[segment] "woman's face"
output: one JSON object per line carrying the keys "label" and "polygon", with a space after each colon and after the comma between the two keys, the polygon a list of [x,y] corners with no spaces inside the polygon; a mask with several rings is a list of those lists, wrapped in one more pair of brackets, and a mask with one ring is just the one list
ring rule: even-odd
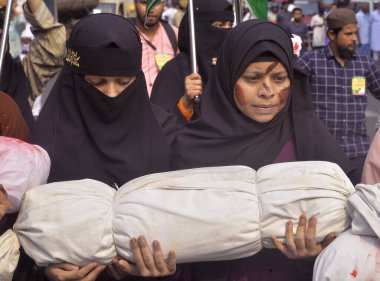
{"label": "woman's face", "polygon": [[290,80],[286,69],[280,62],[254,62],[249,65],[237,81],[235,85],[234,94],[235,103],[240,111],[248,117],[253,120],[260,123],[265,123],[271,121],[285,106],[287,102],[290,90]]}
{"label": "woman's face", "polygon": [[85,75],[84,78],[88,83],[92,85],[104,94],[111,98],[116,97],[129,86],[135,81],[136,77],[134,76],[119,76],[111,77],[103,76]]}

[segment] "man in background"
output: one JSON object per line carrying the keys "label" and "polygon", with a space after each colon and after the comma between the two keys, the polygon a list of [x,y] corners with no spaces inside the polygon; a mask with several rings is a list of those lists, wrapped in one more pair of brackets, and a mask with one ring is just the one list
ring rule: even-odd
{"label": "man in background", "polygon": [[290,21],[286,26],[285,24],[285,29],[289,34],[290,37],[293,34],[300,36],[302,40],[302,45],[301,54],[305,52],[308,48],[310,51],[311,47],[310,38],[309,39],[308,29],[307,25],[302,21],[303,17],[303,12],[301,8],[295,7],[297,8],[294,8],[292,13],[293,21]]}
{"label": "man in background", "polygon": [[361,54],[355,50],[358,39],[358,27],[355,12],[347,8],[338,8],[330,13],[326,19],[328,28],[329,45],[321,49],[305,53],[296,63],[307,73],[309,77],[313,106],[317,115],[327,127],[350,159],[357,168],[350,177],[354,185],[360,182],[364,163],[369,147],[370,139],[367,133],[365,112],[367,104],[367,96],[370,92],[376,99],[380,99],[380,71],[377,65],[370,57]]}
{"label": "man in background", "polygon": [[162,1],[151,9],[146,19],[145,20],[146,6],[146,0],[135,0],[136,19],[134,19],[134,22],[138,31],[139,31],[142,44],[142,67],[145,77],[149,96],[150,96],[154,82],[159,72],[164,65],[176,55],[177,47],[178,29],[175,27],[161,20],[161,18],[165,5],[165,1]]}
{"label": "man in background", "polygon": [[318,13],[314,15],[311,19],[310,26],[311,27],[313,31],[312,40],[312,47],[314,50],[317,49],[324,47],[326,44],[326,26],[324,16],[324,11],[322,7],[320,5]]}
{"label": "man in background", "polygon": [[369,56],[370,54],[370,18],[369,7],[369,3],[363,3],[365,4],[361,4],[361,10],[356,13],[356,17],[358,22],[359,33],[358,42],[359,50],[361,53]]}

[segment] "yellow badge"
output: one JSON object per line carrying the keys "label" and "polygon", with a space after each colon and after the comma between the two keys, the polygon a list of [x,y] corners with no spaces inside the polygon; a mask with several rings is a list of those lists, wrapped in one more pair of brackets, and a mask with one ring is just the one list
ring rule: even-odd
{"label": "yellow badge", "polygon": [[364,77],[359,77],[357,76],[352,78],[352,95],[357,96],[364,96],[366,93],[366,78]]}
{"label": "yellow badge", "polygon": [[164,65],[170,60],[174,57],[170,54],[164,53],[156,53],[155,56],[156,63],[160,71]]}

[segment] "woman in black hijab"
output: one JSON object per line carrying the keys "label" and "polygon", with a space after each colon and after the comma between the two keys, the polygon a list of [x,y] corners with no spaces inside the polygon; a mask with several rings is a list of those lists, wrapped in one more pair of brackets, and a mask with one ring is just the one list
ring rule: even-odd
{"label": "woman in black hijab", "polygon": [[[206,87],[202,100],[200,118],[188,124],[178,135],[174,143],[173,164],[176,169],[180,169],[210,166],[235,165],[245,165],[257,170],[261,167],[272,163],[281,162],[315,160],[335,162],[348,174],[352,169],[352,165],[338,146],[334,138],[314,114],[310,96],[308,80],[304,74],[293,67],[293,52],[292,43],[286,32],[279,26],[265,21],[251,20],[240,24],[229,32],[220,51],[216,68]],[[229,280],[311,280],[313,262],[297,261],[286,258],[277,250],[265,250],[247,260],[246,267],[238,268]],[[315,227],[315,221],[308,225]],[[219,267],[227,268],[226,263]],[[248,275],[246,270],[251,270]],[[241,261],[238,265],[245,263]]]}
{"label": "woman in black hijab", "polygon": [[[140,37],[134,26],[125,18],[109,14],[98,14],[84,18],[74,26],[67,44],[67,55],[63,69],[37,121],[32,134],[32,141],[46,149],[51,159],[51,169],[48,182],[75,180],[88,178],[100,181],[116,188],[137,177],[151,173],[169,170],[170,152],[168,144],[149,103],[145,81],[141,66],[142,55]],[[47,267],[44,272],[49,279],[56,280],[57,276],[64,277],[68,280],[79,279],[85,276],[90,280],[94,280],[104,268],[104,265],[90,264],[80,269],[76,266],[64,263]],[[141,267],[139,272],[156,276],[171,275],[175,270],[175,257],[171,252],[168,262],[161,260],[164,267],[158,270],[155,265],[153,256],[149,256],[154,265],[149,264],[145,272]],[[110,269],[114,276],[121,278],[124,274],[137,272],[133,265],[121,260],[115,260]],[[131,248],[140,248],[145,257],[147,245],[143,238],[139,238]],[[161,249],[154,247],[154,253],[161,253]],[[101,277],[96,280],[106,280],[106,277]],[[143,257],[142,267],[146,261]],[[149,271],[150,267],[157,272]]]}
{"label": "woman in black hijab", "polygon": [[[206,84],[215,66],[217,56],[219,49],[223,42],[228,30],[232,27],[234,16],[231,4],[225,0],[196,0],[194,3],[194,19],[196,35],[197,60],[199,75],[191,75],[192,80],[199,80],[200,86]],[[151,102],[158,105],[166,111],[178,113],[177,104],[180,99],[185,93],[185,77],[191,73],[190,56],[190,32],[188,14],[185,14],[180,24],[178,38],[178,45],[180,52],[176,57],[167,63],[159,73],[155,81],[152,91],[151,98]]]}

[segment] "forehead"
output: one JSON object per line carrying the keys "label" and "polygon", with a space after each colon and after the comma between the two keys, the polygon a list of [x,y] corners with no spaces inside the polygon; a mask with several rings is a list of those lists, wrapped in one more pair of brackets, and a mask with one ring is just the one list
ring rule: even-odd
{"label": "forehead", "polygon": [[282,71],[286,71],[286,69],[285,68],[281,62],[254,62],[250,64],[249,64],[245,71],[259,72],[263,72],[265,73],[267,71],[268,67],[274,67],[272,71],[278,71],[276,72]]}
{"label": "forehead", "polygon": [[344,26],[341,31],[343,32],[341,33],[352,33],[352,32],[356,33],[358,31],[358,27],[357,24],[353,23],[354,24],[349,24]]}

